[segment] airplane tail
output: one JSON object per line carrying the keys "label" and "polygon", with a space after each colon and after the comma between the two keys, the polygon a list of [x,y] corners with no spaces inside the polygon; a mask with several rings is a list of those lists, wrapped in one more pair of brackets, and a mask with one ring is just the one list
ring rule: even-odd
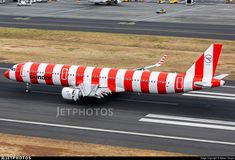
{"label": "airplane tail", "polygon": [[214,76],[218,62],[220,55],[222,47],[222,44],[211,44],[210,46],[201,56],[189,69],[187,72],[194,72],[195,77],[201,77],[204,79],[212,79]]}
{"label": "airplane tail", "polygon": [[201,56],[186,72],[186,76],[187,75],[190,77],[194,77],[193,80],[193,90],[196,90],[201,88],[201,87],[205,88],[206,87],[212,87],[221,86],[225,84],[226,83],[222,80],[227,74],[220,75],[215,77],[215,73],[218,62],[222,48],[222,44],[211,44],[210,46]]}

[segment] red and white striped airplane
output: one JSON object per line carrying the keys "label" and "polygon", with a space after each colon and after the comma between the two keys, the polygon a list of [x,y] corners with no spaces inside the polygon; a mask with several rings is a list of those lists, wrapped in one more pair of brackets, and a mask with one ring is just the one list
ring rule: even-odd
{"label": "red and white striped airplane", "polygon": [[195,90],[199,90],[203,88],[224,86],[225,81],[221,80],[228,75],[224,74],[218,76],[214,76],[216,68],[222,47],[222,44],[212,44],[190,68],[185,72],[179,74],[175,73],[157,72],[152,72],[148,70],[149,68],[159,66],[163,64],[167,55],[164,55],[160,61],[157,64],[133,70],[109,68],[102,68],[68,65],[55,64],[37,63],[30,62],[17,64],[5,72],[5,77],[14,81],[26,83],[26,92],[30,92],[30,88],[31,84],[59,85],[64,87],[62,90],[62,98],[76,101],[83,97],[91,97],[102,98],[110,93],[121,92],[134,92],[164,94],[185,92]]}

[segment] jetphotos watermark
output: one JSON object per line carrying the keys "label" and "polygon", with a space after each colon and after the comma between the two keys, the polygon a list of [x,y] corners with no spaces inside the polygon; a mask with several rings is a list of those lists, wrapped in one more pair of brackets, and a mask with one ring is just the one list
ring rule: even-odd
{"label": "jetphotos watermark", "polygon": [[60,117],[78,116],[89,116],[87,117],[96,116],[113,116],[114,112],[113,114],[113,108],[105,107],[91,107],[83,108],[67,107],[57,107],[57,111],[56,116],[57,118]]}
{"label": "jetphotos watermark", "polygon": [[2,155],[1,160],[31,160],[31,157],[29,156],[3,156]]}

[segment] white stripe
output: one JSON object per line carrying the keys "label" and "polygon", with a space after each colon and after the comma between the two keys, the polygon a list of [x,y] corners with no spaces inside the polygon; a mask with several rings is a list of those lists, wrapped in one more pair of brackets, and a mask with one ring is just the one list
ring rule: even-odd
{"label": "white stripe", "polygon": [[235,131],[235,127],[229,126],[216,125],[210,124],[196,123],[188,122],[176,121],[168,120],[152,119],[146,118],[142,118],[138,121],[145,122],[150,122],[154,123],[167,124],[173,125],[186,126],[194,127],[203,128],[218,129],[223,130],[228,130]]}
{"label": "white stripe", "polygon": [[220,87],[227,88],[235,88],[235,86],[222,86]]}
{"label": "white stripe", "polygon": [[[38,67],[37,74],[37,76],[44,76],[45,75],[45,71],[48,64],[44,63],[40,63]],[[38,77],[38,83],[41,84],[46,84],[46,81],[43,79],[39,79]]]}
{"label": "white stripe", "polygon": [[193,89],[193,79],[195,75],[195,63],[194,63],[189,70],[187,70],[184,80],[184,91],[189,91]]}
{"label": "white stripe", "polygon": [[[214,47],[213,43],[206,51],[204,54],[204,64],[203,77],[202,81],[205,82],[211,82],[212,77],[213,65],[214,61],[213,60],[213,49],[214,51],[213,47],[214,49],[213,45]],[[206,62],[209,60],[206,60],[206,57],[209,56],[211,57],[211,62],[209,63]]]}
{"label": "white stripe", "polygon": [[132,88],[134,92],[141,92],[141,84],[140,86],[141,82],[141,78],[143,71],[135,71],[133,75],[132,82]]}
{"label": "white stripe", "polygon": [[[15,73],[16,75],[15,71],[9,70],[9,79],[14,80],[16,80],[16,76]],[[13,67],[17,68],[17,66],[19,64],[14,65]]]}
{"label": "white stripe", "polygon": [[95,67],[86,67],[86,68],[84,72],[84,82],[82,83],[91,84],[92,80],[92,73]]}
{"label": "white stripe", "polygon": [[235,146],[235,142],[216,141],[212,140],[201,139],[182,137],[170,136],[153,134],[143,133],[133,132],[116,130],[104,129],[87,127],[75,126],[66,125],[58,124],[46,123],[42,122],[28,121],[18,120],[10,119],[0,118],[0,121],[16,123],[29,124],[33,125],[48,126],[52,127],[65,128],[82,130],[91,131],[102,132],[120,134],[131,135],[136,136],[140,136],[158,138],[169,139],[186,141],[197,142],[208,143],[226,145],[230,145]]}
{"label": "white stripe", "polygon": [[165,115],[153,114],[150,114],[146,115],[146,117],[155,118],[167,119],[174,120],[188,121],[195,122],[210,123],[215,124],[230,125],[234,125],[235,127],[235,122],[225,121],[217,120],[207,119],[195,118],[187,117],[173,116]]}
{"label": "white stripe", "polygon": [[68,76],[68,80],[69,86],[71,86],[75,87],[76,85],[76,72],[79,66],[76,66],[72,65],[69,69]]}
{"label": "white stripe", "polygon": [[222,96],[218,96],[206,95],[200,95],[196,94],[184,93],[185,94],[181,94],[185,96],[200,97],[209,98],[219,99],[223,99],[226,100],[224,99],[229,100],[235,100],[235,98]]}
{"label": "white stripe", "polygon": [[[157,84],[158,77],[160,73],[158,72],[151,72],[150,77],[149,85],[149,89],[150,93],[158,93]],[[155,80],[155,84],[154,82]]]}
{"label": "white stripe", "polygon": [[116,82],[116,92],[124,92],[125,91],[124,86],[124,82],[125,74],[127,70],[125,69],[119,69],[116,76],[117,81]]}
{"label": "white stripe", "polygon": [[226,96],[235,97],[235,94],[222,93],[214,92],[210,92],[196,91],[191,91],[188,93],[195,93],[204,94],[213,95]]}
{"label": "white stripe", "polygon": [[52,76],[53,84],[56,85],[61,85],[60,75],[62,67],[64,66],[60,64],[56,64],[54,67],[53,72],[54,74]]}
{"label": "white stripe", "polygon": [[30,69],[32,65],[32,62],[28,62],[24,64],[22,72],[22,78],[24,82],[32,83],[31,82],[30,77],[29,73],[30,75]]}
{"label": "white stripe", "polygon": [[100,77],[100,81],[99,81],[101,86],[104,87],[108,87],[108,81],[107,77],[108,79],[108,74],[110,70],[110,68],[102,68],[100,75],[101,79]]}
{"label": "white stripe", "polygon": [[170,73],[167,75],[166,84],[166,92],[169,93],[175,93],[175,79],[177,74],[175,73]]}

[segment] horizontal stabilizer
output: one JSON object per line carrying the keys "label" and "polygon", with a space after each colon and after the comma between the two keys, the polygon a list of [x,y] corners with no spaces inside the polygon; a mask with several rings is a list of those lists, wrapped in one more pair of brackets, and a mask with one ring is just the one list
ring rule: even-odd
{"label": "horizontal stabilizer", "polygon": [[212,85],[212,84],[207,82],[197,81],[198,82],[194,82],[194,85],[198,87],[202,87],[205,88],[213,86]]}
{"label": "horizontal stabilizer", "polygon": [[228,76],[228,74],[223,74],[219,75],[214,77],[215,78],[221,80]]}

